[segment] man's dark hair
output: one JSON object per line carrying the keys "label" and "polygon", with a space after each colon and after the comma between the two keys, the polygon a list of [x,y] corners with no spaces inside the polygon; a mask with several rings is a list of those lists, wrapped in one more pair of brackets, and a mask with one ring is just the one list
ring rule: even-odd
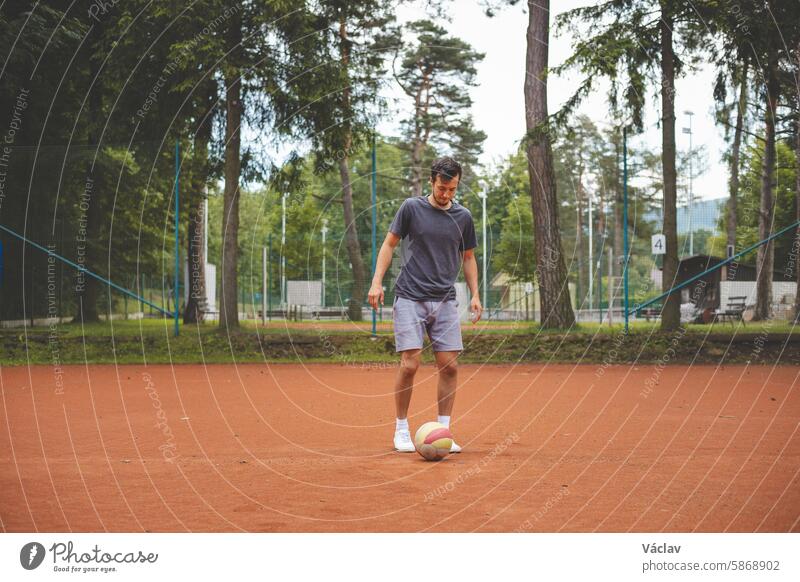
{"label": "man's dark hair", "polygon": [[456,177],[461,178],[462,172],[462,168],[460,164],[451,157],[443,157],[435,160],[434,161],[431,166],[431,182],[435,182],[437,175],[441,177],[442,181],[447,182]]}

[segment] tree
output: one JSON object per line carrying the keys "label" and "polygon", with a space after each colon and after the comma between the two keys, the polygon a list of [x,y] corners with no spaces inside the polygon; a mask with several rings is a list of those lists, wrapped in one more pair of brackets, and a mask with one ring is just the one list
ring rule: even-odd
{"label": "tree", "polygon": [[[778,80],[778,62],[777,51],[771,46],[768,50],[766,66],[766,85],[764,93],[765,103],[765,140],[762,164],[760,209],[758,213],[759,219],[759,240],[765,240],[769,236],[772,229],[774,208],[774,178],[776,154],[776,112],[780,88]],[[753,320],[764,320],[772,317],[772,283],[774,268],[774,243],[770,242],[759,246],[756,267],[756,303]]]}
{"label": "tree", "polygon": [[[181,143],[181,224],[185,226],[186,280],[184,284],[187,291],[183,312],[184,324],[203,322],[205,311],[214,310],[215,306],[205,305],[206,291],[204,245],[209,181],[219,176],[219,166],[212,159],[214,144],[213,126],[224,127],[224,117],[220,106],[220,55],[224,46],[225,25],[235,10],[210,0],[205,0],[188,6],[167,4],[149,10],[158,20],[155,24],[160,32],[166,29],[166,52],[158,58],[159,73],[169,84],[164,96],[168,100],[162,105],[163,97],[153,105],[158,115],[169,116],[170,129]],[[215,14],[214,20],[209,20],[208,14]],[[143,7],[137,6],[133,9],[139,11]]]}
{"label": "tree", "polygon": [[524,197],[514,196],[507,205],[506,214],[501,223],[500,240],[493,258],[493,264],[496,272],[505,272],[508,276],[510,282],[532,282],[535,278],[536,255],[535,254],[534,245],[530,244],[533,239],[533,218],[531,212],[531,206]]}
{"label": "tree", "polygon": [[199,323],[203,321],[205,311],[209,309],[205,303],[206,297],[205,260],[203,242],[205,235],[207,184],[212,173],[209,157],[209,148],[212,138],[213,121],[217,107],[218,91],[215,79],[206,79],[199,90],[200,98],[205,100],[205,112],[201,112],[193,145],[193,153],[190,178],[192,197],[187,205],[190,210],[187,222],[187,265],[188,279],[185,283],[188,289],[186,305],[184,311],[184,323]]}
{"label": "tree", "polygon": [[[760,139],[742,151],[741,190],[737,207],[736,228],[736,239],[740,247],[750,247],[760,240],[759,224],[760,220],[759,211],[761,204],[761,186],[764,168],[764,142]],[[794,146],[787,140],[778,140],[775,145],[775,165],[773,197],[774,211],[772,218],[772,230],[776,231],[791,225],[796,219],[796,175]],[[775,255],[774,264],[781,266],[777,271],[793,272],[793,246],[796,240],[787,235],[775,239],[774,251]],[[757,259],[754,252],[741,258],[741,262],[754,263]],[[720,226],[724,226],[724,217],[721,217]]]}
{"label": "tree", "polygon": [[[775,204],[776,148],[779,126],[782,122],[778,109],[796,89],[796,68],[791,50],[800,42],[800,30],[793,24],[800,20],[800,5],[792,3],[753,0],[742,7],[751,15],[751,23],[745,31],[730,14],[719,15],[719,27],[727,41],[750,59],[756,67],[761,67],[760,76],[764,81],[760,91],[764,124],[764,135],[761,174],[758,235],[760,240],[764,240],[774,231],[776,210]],[[753,319],[760,320],[771,318],[772,292],[772,281],[774,269],[775,240],[759,246],[756,267],[756,302]],[[778,35],[774,29],[776,25],[781,28]]]}
{"label": "tree", "polygon": [[[741,178],[741,191],[738,207],[736,239],[741,247],[749,247],[761,240],[760,225],[761,188],[765,164],[763,159],[765,154],[763,144],[758,142],[742,151],[743,163]],[[773,178],[773,199],[772,230],[776,231],[788,227],[796,220],[796,156],[790,140],[777,140],[775,151],[776,157]],[[795,239],[787,235],[774,239],[774,264],[780,266],[777,271],[793,272],[792,264],[796,264],[796,258],[793,258]],[[753,252],[742,258],[742,262],[752,262],[757,253]]]}
{"label": "tree", "polygon": [[[85,118],[87,158],[83,161],[86,185],[76,197],[85,203],[86,211],[77,213],[78,220],[85,219],[87,237],[85,255],[87,268],[112,280],[121,279],[122,287],[135,288],[140,284],[130,276],[158,270],[160,252],[149,250],[159,245],[158,220],[165,222],[170,210],[168,199],[172,194],[174,177],[172,147],[162,148],[158,143],[173,143],[179,134],[170,127],[177,99],[166,91],[161,96],[159,107],[148,115],[136,115],[161,74],[160,66],[167,59],[168,43],[153,43],[163,22],[163,14],[146,10],[139,21],[132,18],[146,7],[144,2],[127,3],[114,18],[97,18],[91,2],[83,2],[81,15],[86,14],[87,40],[81,50],[86,97],[86,109],[76,108]],[[113,289],[92,278],[79,273],[80,315],[84,321],[98,321],[100,302],[104,298],[109,312],[113,309]],[[151,66],[142,65],[144,53],[148,56]],[[123,171],[126,177],[123,181],[116,175]],[[143,169],[152,167],[149,176]]]}
{"label": "tree", "polygon": [[413,102],[412,116],[403,122],[404,132],[408,141],[411,160],[411,196],[421,196],[425,177],[423,158],[429,143],[438,146],[445,145],[467,165],[475,162],[481,150],[481,144],[485,139],[485,134],[474,129],[469,111],[472,104],[469,89],[475,86],[476,64],[482,60],[484,55],[475,51],[467,42],[449,35],[446,29],[428,20],[417,20],[406,25],[405,30],[407,37],[402,44],[404,50],[395,54],[395,62],[400,59],[399,70],[395,67],[394,76],[403,91]]}
{"label": "tree", "polygon": [[[662,76],[661,89],[662,155],[664,198],[664,232],[666,240],[666,251],[663,258],[663,290],[666,291],[676,283],[678,271],[677,202],[677,180],[674,101],[675,57],[673,42],[674,18],[665,0],[661,0],[661,15],[659,25],[661,49],[661,66]],[[661,331],[672,331],[680,327],[680,294],[673,293],[666,297],[662,312]]]}
{"label": "tree", "polygon": [[[85,182],[82,162],[66,152],[67,148],[55,148],[51,145],[68,143],[72,130],[79,138],[86,134],[81,121],[75,129],[76,119],[64,111],[75,111],[85,96],[85,86],[72,75],[64,82],[64,74],[86,34],[86,24],[61,8],[47,4],[34,7],[34,2],[5,3],[0,11],[0,44],[6,48],[0,86],[0,122],[3,134],[0,194],[0,224],[43,244],[54,243],[59,254],[67,254],[73,245],[60,243],[69,240],[69,228],[73,223],[59,212],[71,192]],[[40,307],[46,303],[35,299],[46,297],[46,283],[35,276],[37,272],[46,272],[47,256],[0,230],[0,241],[6,258],[0,292],[0,319],[19,319],[47,313]],[[48,146],[46,155],[35,155],[43,145]],[[81,68],[83,59],[75,59],[76,68]],[[54,198],[55,192],[61,194],[58,206]]]}
{"label": "tree", "polygon": [[[205,305],[206,289],[203,244],[204,239],[206,191],[208,182],[217,171],[211,160],[214,121],[221,127],[218,75],[224,25],[230,12],[223,6],[206,0],[186,6],[167,3],[153,6],[142,0],[133,0],[119,7],[114,30],[109,32],[124,44],[125,61],[114,70],[122,84],[132,77],[130,95],[121,95],[123,109],[136,112],[136,134],[160,144],[170,153],[175,142],[180,146],[180,196],[179,237],[186,235],[184,249],[187,267],[187,280],[182,283],[187,291],[183,311],[183,323],[200,323],[209,307]],[[159,164],[159,173],[171,183],[173,162],[171,154],[166,164]],[[147,93],[158,88],[154,99]],[[217,17],[209,21],[209,13]]]}
{"label": "tree", "polygon": [[[239,11],[238,7],[229,8],[216,0],[198,2],[187,7],[167,3],[153,6],[144,0],[132,0],[114,7],[114,17],[104,18],[104,41],[98,56],[107,62],[102,72],[110,102],[114,103],[113,120],[105,124],[124,137],[114,136],[114,141],[129,142],[137,160],[153,167],[146,187],[138,189],[142,210],[139,222],[144,222],[145,207],[161,201],[159,218],[163,223],[161,237],[166,233],[168,216],[171,212],[174,181],[174,143],[179,142],[181,157],[181,197],[180,236],[185,236],[185,254],[188,259],[188,298],[184,310],[184,321],[188,323],[201,319],[204,307],[198,304],[198,298],[206,296],[202,252],[205,186],[212,174],[218,173],[211,159],[214,120],[218,115],[218,84],[220,55],[224,53],[224,33],[230,14]],[[137,262],[135,268],[137,275],[146,275],[151,268],[149,263]],[[129,255],[137,245],[128,245],[126,251]],[[171,257],[172,245],[167,244],[165,250]],[[138,248],[146,248],[150,245],[142,241]],[[159,264],[163,271],[171,261]],[[140,235],[149,229],[139,226]],[[211,21],[208,14],[216,15]]]}
{"label": "tree", "polygon": [[714,96],[721,106],[717,114],[718,122],[724,126],[726,135],[730,133],[729,129],[730,108],[725,103],[729,74],[731,83],[738,86],[738,97],[734,105],[736,112],[735,122],[729,159],[730,172],[729,185],[729,199],[727,204],[726,236],[726,244],[736,248],[737,205],[740,186],[741,149],[744,132],[744,123],[747,113],[749,61],[746,56],[742,56],[731,65],[719,72],[714,92]]}
{"label": "tree", "polygon": [[[131,34],[120,34],[120,19],[133,29],[135,25],[125,18],[94,18],[96,6],[87,0],[70,5],[70,11],[62,15],[48,3],[19,3],[5,15],[14,17],[17,10],[27,15],[19,32],[20,51],[8,64],[13,79],[27,68],[33,91],[24,126],[37,134],[36,140],[24,135],[14,145],[46,147],[47,156],[26,169],[25,181],[32,185],[30,202],[38,207],[53,209],[52,219],[39,221],[53,226],[46,238],[52,239],[58,227],[62,243],[57,252],[91,271],[128,287],[135,287],[134,275],[143,270],[155,270],[160,262],[158,218],[164,218],[164,193],[172,191],[161,172],[163,159],[157,148],[144,140],[132,103],[142,104],[141,89],[152,87],[152,68],[129,66],[132,61],[140,64],[151,20],[145,15]],[[61,308],[64,315],[74,290],[79,300],[78,313],[86,320],[98,320],[101,307],[112,309],[117,293],[82,272],[65,268],[67,276],[74,274],[76,285],[61,286],[65,300]],[[47,240],[37,232],[28,232],[32,240]],[[162,55],[163,49],[148,53],[148,58]],[[36,53],[29,50],[38,44]]]}
{"label": "tree", "polygon": [[391,25],[393,18],[393,5],[387,0],[370,0],[356,3],[345,0],[325,0],[306,4],[306,9],[297,16],[297,26],[305,31],[291,44],[291,58],[286,70],[291,83],[285,118],[294,120],[305,132],[312,143],[318,167],[323,167],[325,160],[335,159],[341,185],[341,201],[345,226],[345,241],[353,276],[347,314],[351,320],[361,320],[366,291],[366,270],[359,240],[353,201],[353,184],[350,160],[356,151],[371,140],[379,102],[378,92],[381,81],[386,75],[385,59],[396,40]]}
{"label": "tree", "polygon": [[[557,115],[556,119],[562,122],[591,90],[597,78],[606,77],[612,82],[609,97],[612,112],[617,112],[621,96],[633,129],[641,129],[643,108],[646,96],[646,79],[650,73],[657,73],[660,80],[659,96],[661,107],[663,189],[664,197],[664,233],[666,237],[666,250],[663,263],[663,290],[667,291],[675,284],[678,264],[677,209],[677,187],[674,98],[675,94],[675,76],[681,74],[684,62],[676,56],[676,45],[682,54],[695,55],[704,33],[704,3],[660,0],[609,0],[599,5],[571,10],[559,16],[559,27],[569,27],[579,38],[572,55],[560,66],[555,69],[559,72],[578,67],[585,78],[576,92]],[[662,312],[661,331],[673,331],[680,325],[679,294],[673,293],[667,297]],[[681,35],[676,39],[672,32],[678,27]],[[585,33],[579,29],[580,24],[587,27]]]}
{"label": "tree", "polygon": [[[623,239],[623,210],[624,200],[622,166],[622,133],[618,127],[608,128],[602,132],[603,141],[609,145],[609,149],[601,158],[599,163],[602,179],[602,188],[605,193],[605,197],[612,206],[613,228],[612,247],[614,260],[612,266],[613,272],[608,275],[616,277],[621,276],[624,240]],[[628,156],[632,153],[629,147]]]}
{"label": "tree", "polygon": [[[282,101],[277,89],[280,85],[279,47],[286,36],[292,36],[292,21],[285,17],[291,9],[279,0],[266,0],[256,3],[236,3],[225,0],[205,0],[188,7],[180,6],[183,37],[173,43],[171,67],[178,70],[181,80],[176,89],[188,93],[180,114],[187,120],[183,129],[192,131],[194,138],[191,150],[194,163],[189,166],[192,187],[187,204],[187,253],[196,260],[189,261],[192,292],[184,314],[187,322],[198,319],[200,312],[196,301],[201,294],[203,261],[197,259],[200,254],[201,218],[205,186],[218,170],[211,161],[215,152],[224,159],[220,174],[224,177],[220,269],[221,273],[219,326],[227,329],[238,327],[239,271],[239,206],[242,186],[249,181],[263,180],[271,169],[271,164],[260,159],[256,152],[264,149],[258,144],[242,146],[242,127],[272,128],[274,137],[293,128],[292,124],[275,124],[275,106]],[[225,133],[215,138],[213,130],[215,117]],[[218,101],[224,102],[224,107],[218,108]],[[208,15],[215,15],[209,22]]]}
{"label": "tree", "polygon": [[[101,134],[107,118],[104,112],[104,84],[100,74],[105,53],[103,45],[104,22],[101,18],[99,21],[90,25],[87,44],[83,52],[87,58],[88,72],[87,126],[86,144],[90,150],[100,153],[100,144]],[[100,263],[101,255],[100,241],[104,233],[104,215],[107,208],[107,198],[96,194],[88,197],[88,209],[86,221],[88,233],[94,235],[95,239],[87,244],[86,258],[89,265],[95,268]],[[97,302],[100,291],[100,282],[92,277],[86,277],[81,293],[80,304],[80,317],[83,322],[99,322]],[[87,183],[94,183],[101,179],[99,172],[101,165],[96,164],[96,158],[86,162]]]}
{"label": "tree", "polygon": [[736,230],[736,208],[739,189],[739,175],[740,153],[743,131],[743,126],[747,108],[748,64],[745,59],[741,71],[740,92],[737,104],[736,120],[730,162],[730,176],[727,232],[727,244],[734,248],[736,244],[735,234]]}
{"label": "tree", "polygon": [[549,27],[549,0],[528,1],[529,19],[527,32],[526,71],[524,87],[528,165],[529,169],[537,271],[539,275],[541,324],[544,328],[570,328],[575,321],[567,286],[567,277],[560,235],[558,202],[554,175],[547,103],[547,82]]}
{"label": "tree", "polygon": [[[795,103],[794,137],[795,141],[795,193],[796,219],[800,224],[800,91],[797,92]],[[800,256],[800,225],[798,225],[795,236],[795,258],[796,284],[796,293],[794,305],[794,312],[795,322],[800,323]],[[795,52],[795,59],[799,71],[800,69],[800,40],[797,41]]]}
{"label": "tree", "polygon": [[242,19],[238,10],[229,20],[225,36],[226,57],[223,67],[223,74],[225,90],[225,109],[226,113],[225,132],[224,177],[225,181],[224,192],[221,265],[222,273],[221,285],[220,326],[227,329],[239,327],[238,310],[238,242],[241,153],[241,129],[243,108],[242,99],[242,69],[243,65],[242,30]]}
{"label": "tree", "polygon": [[[775,186],[778,128],[782,121],[777,111],[791,92],[796,91],[796,67],[791,52],[800,40],[800,31],[796,25],[800,18],[800,5],[795,2],[780,2],[756,0],[749,0],[738,6],[738,11],[720,10],[710,13],[708,21],[711,33],[719,36],[722,40],[724,63],[731,61],[728,55],[735,55],[740,60],[745,59],[753,65],[753,76],[764,80],[758,91],[764,125],[763,152],[761,156],[760,197],[757,214],[759,222],[758,229],[759,240],[765,240],[774,230],[777,208],[775,204]],[[756,269],[756,304],[753,319],[760,320],[771,317],[772,284],[775,248],[775,240],[759,246]],[[748,19],[744,25],[739,18],[740,14],[748,14]]]}
{"label": "tree", "polygon": [[[533,221],[531,212],[520,211],[520,218],[516,215],[521,204],[530,205],[530,179],[525,145],[521,144],[516,152],[507,156],[500,165],[497,171],[483,177],[487,194],[486,205],[487,211],[486,258],[483,254],[483,245],[479,244],[475,250],[476,256],[480,264],[487,260],[487,286],[491,281],[494,273],[505,271],[509,274],[513,272],[528,272],[532,276],[526,280],[533,282],[537,279],[533,275],[537,266],[534,252]],[[510,263],[502,258],[498,263],[499,247],[506,233],[504,224],[510,223],[519,235],[511,244],[524,244],[527,248],[517,250],[521,260],[530,263],[514,266],[512,271],[507,271]],[[470,197],[460,202],[469,207],[472,200],[476,205],[472,212],[476,219],[476,228],[482,228],[478,220],[483,220],[483,216],[478,217],[474,210],[481,204],[478,196]],[[530,230],[521,230],[527,215],[530,217]],[[489,304],[490,297],[483,302]]]}
{"label": "tree", "polygon": [[[574,237],[562,236],[562,243],[566,257],[573,257],[568,263],[569,272],[575,272],[576,292],[576,304],[583,305],[588,289],[588,272],[594,266],[589,264],[587,255],[588,213],[588,201],[593,192],[597,192],[602,197],[604,179],[602,163],[606,152],[606,147],[595,125],[587,116],[581,115],[560,132],[554,144],[554,171],[557,189],[561,203],[561,225],[565,233],[574,232]],[[594,206],[593,220],[598,226],[597,233],[599,236],[602,220],[602,204]],[[575,264],[575,269],[569,268],[569,264]]]}

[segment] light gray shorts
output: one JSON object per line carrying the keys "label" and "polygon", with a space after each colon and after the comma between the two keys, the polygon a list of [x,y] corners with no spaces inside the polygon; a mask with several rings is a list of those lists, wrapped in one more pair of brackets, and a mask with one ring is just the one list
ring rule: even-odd
{"label": "light gray shorts", "polygon": [[462,351],[463,347],[459,317],[458,304],[457,300],[435,301],[415,301],[395,296],[393,307],[393,324],[396,348],[396,352],[423,348],[425,331],[428,335],[434,352],[447,351]]}

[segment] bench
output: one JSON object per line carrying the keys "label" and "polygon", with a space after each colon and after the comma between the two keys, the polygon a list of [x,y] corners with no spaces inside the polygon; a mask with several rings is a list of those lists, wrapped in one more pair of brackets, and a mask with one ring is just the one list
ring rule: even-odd
{"label": "bench", "polygon": [[346,309],[319,309],[317,310],[312,310],[311,317],[318,320],[323,317],[334,318],[346,319],[347,311]]}
{"label": "bench", "polygon": [[649,322],[651,318],[656,319],[660,318],[663,307],[662,305],[655,304],[653,306],[638,310],[636,312],[637,317],[644,317]]}
{"label": "bench", "polygon": [[743,315],[746,308],[746,302],[747,296],[731,296],[727,304],[726,309],[716,311],[716,320],[724,322],[727,321],[731,323],[732,326],[735,321],[738,321],[744,323]]}
{"label": "bench", "polygon": [[[304,307],[301,305],[291,305],[286,309],[275,309],[267,311],[267,319],[275,318],[297,321],[302,321],[304,314]],[[256,313],[256,318],[260,320],[263,318],[263,311],[259,309]]]}

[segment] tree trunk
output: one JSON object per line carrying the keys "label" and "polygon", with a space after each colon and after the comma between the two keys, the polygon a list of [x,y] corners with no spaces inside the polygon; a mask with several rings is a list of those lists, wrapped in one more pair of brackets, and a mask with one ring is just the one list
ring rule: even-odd
{"label": "tree trunk", "polygon": [[[800,226],[797,226],[793,247],[796,276],[796,292],[794,310],[795,321],[800,323]],[[796,219],[800,223],[800,119],[797,119],[795,129],[795,150],[796,160],[795,164],[796,192]],[[798,47],[798,65],[800,65],[800,47]],[[798,112],[800,112],[800,93],[798,96]]]}
{"label": "tree trunk", "polygon": [[[97,272],[100,261],[101,227],[101,205],[100,198],[101,194],[96,187],[85,190],[88,207],[86,218],[86,223],[85,262],[84,266],[89,270]],[[99,322],[98,302],[101,290],[101,283],[93,277],[83,275],[84,284],[80,302],[81,313],[83,322]],[[94,184],[94,170],[89,169],[87,176]],[[98,141],[89,144],[94,148],[99,147]],[[90,142],[95,138],[90,137]]]}
{"label": "tree trunk", "polygon": [[342,197],[345,226],[345,241],[353,273],[353,281],[348,308],[348,318],[353,321],[359,321],[363,320],[362,306],[365,299],[365,288],[366,278],[364,262],[361,253],[353,207],[353,199],[349,163],[349,156],[352,146],[352,132],[349,122],[351,111],[351,100],[348,73],[350,58],[350,49],[345,18],[341,17],[339,24],[339,32],[341,43],[341,62],[345,77],[344,89],[342,91],[342,110],[346,116],[342,124],[344,157],[338,161],[342,186]]}
{"label": "tree trunk", "polygon": [[[598,193],[597,218],[597,236],[601,242],[599,250],[596,257],[596,263],[590,266],[593,270],[597,264],[603,265],[604,259],[607,253],[607,249],[608,239],[606,231],[607,227],[607,220],[605,212],[605,202],[603,194],[603,188],[599,188]],[[601,268],[597,270],[597,280],[594,285],[597,285],[597,305],[600,306],[603,300],[602,293],[602,285],[601,280],[603,269]],[[606,273],[606,276],[610,279],[611,273]]]}
{"label": "tree trunk", "polygon": [[411,153],[411,196],[417,197],[422,195],[423,172],[422,169],[422,155],[426,145],[419,139],[415,139],[412,144]]}
{"label": "tree trunk", "polygon": [[205,289],[205,265],[203,248],[205,212],[205,186],[199,178],[191,181],[193,188],[201,188],[194,193],[199,194],[190,212],[187,231],[188,242],[187,246],[188,268],[188,299],[185,306],[183,323],[200,323],[204,321],[205,300],[206,296]]}
{"label": "tree trunk", "polygon": [[733,144],[732,145],[730,175],[727,227],[727,244],[735,248],[736,240],[737,212],[737,201],[739,189],[739,174],[740,152],[743,130],[743,125],[747,104],[747,89],[748,63],[745,59],[742,70],[740,93],[737,105],[737,113]]}
{"label": "tree trunk", "polygon": [[187,231],[188,285],[189,292],[184,314],[184,323],[201,323],[204,319],[204,309],[207,309],[206,302],[205,262],[203,243],[205,234],[205,203],[207,199],[206,185],[209,177],[210,167],[208,156],[208,148],[211,138],[213,115],[216,99],[216,83],[206,82],[205,114],[196,133],[191,188],[194,208],[190,212]]}
{"label": "tree trunk", "polygon": [[342,184],[342,197],[344,212],[344,218],[346,227],[345,234],[345,241],[353,273],[353,284],[348,309],[348,318],[353,321],[359,321],[363,319],[362,307],[365,297],[365,270],[356,228],[355,216],[353,208],[352,189],[349,166],[349,157],[346,156],[338,162]]}
{"label": "tree trunk", "polygon": [[411,174],[412,196],[418,197],[422,195],[424,179],[422,164],[422,160],[431,130],[428,114],[431,99],[430,90],[430,72],[425,69],[420,86],[415,96],[414,138],[411,149]]}
{"label": "tree trunk", "polygon": [[[800,92],[798,92],[796,106],[798,114],[795,124],[795,154],[796,158],[795,162],[796,194],[796,219],[800,223]],[[796,292],[794,308],[794,314],[795,322],[800,323],[800,226],[797,227],[795,235],[795,239],[792,250],[794,254],[794,260],[796,276]],[[800,41],[796,49],[796,57],[797,65],[800,71]]]}
{"label": "tree trunk", "polygon": [[239,185],[241,165],[240,152],[240,134],[242,114],[240,69],[237,58],[242,36],[240,15],[237,11],[231,20],[228,32],[229,60],[224,72],[226,95],[225,159],[224,166],[225,183],[224,187],[222,237],[222,266],[220,320],[219,326],[227,329],[239,327],[238,312],[238,280],[237,275],[238,251],[239,203],[240,189]]}
{"label": "tree trunk", "polygon": [[548,114],[547,105],[547,78],[549,30],[549,0],[528,0],[529,20],[526,37],[526,73],[524,83],[528,167],[531,189],[531,201],[533,216],[535,249],[540,292],[541,324],[543,328],[570,328],[575,322],[574,313],[571,305],[560,233],[559,214],[550,137],[547,127]]}
{"label": "tree trunk", "polygon": [[[677,180],[674,101],[674,59],[672,35],[673,21],[666,8],[666,1],[662,0],[661,5],[662,16],[660,21],[662,81],[661,88],[662,118],[662,156],[664,203],[664,232],[666,240],[666,252],[663,260],[662,291],[666,292],[675,285],[678,271],[677,202]],[[664,303],[661,321],[661,330],[667,332],[677,330],[680,326],[680,293],[669,294]]]}
{"label": "tree trunk", "polygon": [[[89,90],[87,114],[88,122],[87,144],[89,148],[88,152],[91,157],[87,163],[87,179],[82,201],[89,203],[84,220],[86,225],[85,258],[84,266],[88,269],[96,272],[100,263],[101,222],[102,216],[101,208],[102,194],[99,190],[95,174],[95,158],[101,156],[96,150],[100,147],[99,138],[103,122],[102,99],[99,71],[99,59],[95,58],[96,51],[100,51],[100,44],[102,37],[102,22],[95,22],[89,33],[89,81],[94,84]],[[101,289],[99,281],[84,274],[79,275],[83,282],[79,305],[82,322],[99,322],[98,301]]]}
{"label": "tree trunk", "polygon": [[576,261],[578,267],[576,281],[576,307],[581,308],[583,306],[586,293],[585,276],[585,268],[584,264],[585,258],[583,244],[583,237],[584,219],[583,214],[584,210],[583,199],[584,201],[582,182],[582,170],[579,170],[578,182],[576,191],[577,205],[575,252]]}
{"label": "tree trunk", "polygon": [[[759,216],[759,240],[764,240],[771,234],[774,208],[773,193],[773,186],[776,158],[775,127],[775,119],[779,87],[777,75],[777,57],[771,48],[767,62],[767,83],[765,99],[765,141],[762,165],[761,196]],[[774,244],[772,241],[758,247],[756,266],[756,302],[754,320],[761,321],[770,319],[772,308],[772,286],[774,255]]]}

